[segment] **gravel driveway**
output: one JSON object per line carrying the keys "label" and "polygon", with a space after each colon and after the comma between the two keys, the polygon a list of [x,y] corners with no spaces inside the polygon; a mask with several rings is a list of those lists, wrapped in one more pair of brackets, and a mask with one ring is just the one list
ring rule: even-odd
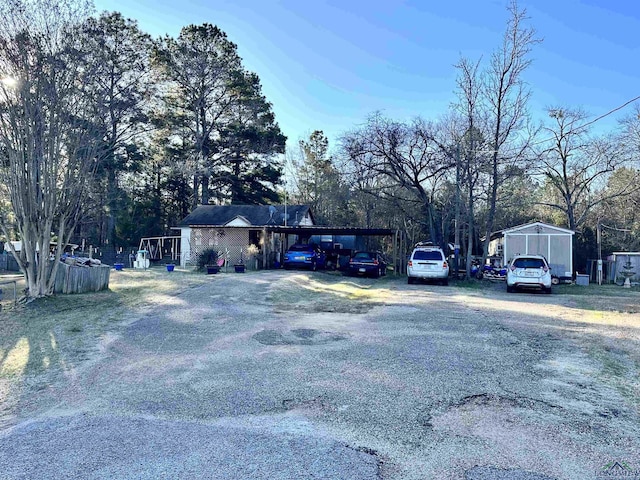
{"label": "gravel driveway", "polygon": [[431,285],[407,285],[399,280],[345,279],[321,273],[273,272],[218,275],[210,283],[167,298],[124,323],[118,334],[103,338],[98,353],[81,368],[23,402],[32,406],[27,413],[18,411],[14,425],[0,432],[0,479],[346,479],[569,479],[614,478],[613,462],[619,462],[628,479],[631,470],[640,468],[640,425],[638,415],[639,313],[585,310],[568,295],[507,294],[500,289],[477,291]]}

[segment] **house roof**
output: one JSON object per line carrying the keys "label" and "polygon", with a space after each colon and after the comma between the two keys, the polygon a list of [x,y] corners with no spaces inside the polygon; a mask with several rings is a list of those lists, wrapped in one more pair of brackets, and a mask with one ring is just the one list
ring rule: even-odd
{"label": "house roof", "polygon": [[[249,226],[284,226],[285,205],[228,205],[224,206],[214,205],[200,205],[179,223],[179,227],[193,226],[197,227],[212,226],[219,227],[227,225],[237,219],[241,220]],[[297,226],[307,213],[315,224],[309,205],[286,205],[286,211],[288,218],[286,225],[291,226]]]}

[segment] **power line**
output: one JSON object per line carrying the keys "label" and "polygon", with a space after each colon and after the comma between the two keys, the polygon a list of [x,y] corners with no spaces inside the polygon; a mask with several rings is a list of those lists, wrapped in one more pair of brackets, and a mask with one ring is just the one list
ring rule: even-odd
{"label": "power line", "polygon": [[[595,123],[604,118],[605,118],[622,109],[634,102],[640,100],[640,96],[638,96],[607,112],[584,124],[574,128],[568,131],[567,135],[575,133]],[[556,137],[550,137],[550,138],[538,141],[530,145],[531,147],[554,140]]]}
{"label": "power line", "polygon": [[617,107],[610,111],[579,127],[577,127],[578,130],[586,127],[622,109],[628,105],[640,99],[640,95],[626,102],[622,105],[618,107]]}

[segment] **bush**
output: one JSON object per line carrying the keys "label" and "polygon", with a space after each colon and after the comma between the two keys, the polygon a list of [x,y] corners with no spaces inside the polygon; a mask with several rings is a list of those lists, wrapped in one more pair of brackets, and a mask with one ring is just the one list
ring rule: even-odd
{"label": "bush", "polygon": [[210,248],[201,252],[198,258],[197,264],[199,270],[204,270],[207,265],[217,265],[219,254],[217,250]]}

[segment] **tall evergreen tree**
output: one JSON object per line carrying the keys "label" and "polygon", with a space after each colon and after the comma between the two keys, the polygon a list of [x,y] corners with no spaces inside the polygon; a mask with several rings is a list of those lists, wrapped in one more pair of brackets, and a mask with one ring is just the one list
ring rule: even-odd
{"label": "tall evergreen tree", "polygon": [[210,202],[210,186],[215,188],[216,200],[249,203],[260,203],[276,200],[275,186],[281,175],[279,164],[274,159],[274,155],[283,152],[285,139],[276,122],[269,103],[262,94],[258,76],[244,70],[236,47],[218,27],[206,24],[199,26],[184,27],[177,39],[165,38],[157,50],[156,62],[167,84],[168,93],[166,97],[169,108],[174,109],[175,128],[181,131],[180,139],[189,148],[188,169],[193,179],[193,205]]}
{"label": "tall evergreen tree", "polygon": [[144,142],[143,135],[148,128],[147,122],[154,86],[150,73],[151,38],[139,30],[136,21],[126,19],[118,12],[109,13],[105,12],[98,18],[89,18],[84,24],[81,39],[88,54],[87,60],[97,67],[88,92],[92,97],[93,115],[102,137],[103,162],[99,165],[98,176],[100,181],[93,190],[99,202],[101,198],[105,201],[99,204],[98,232],[97,244],[116,244],[116,221],[125,207],[126,197],[119,184],[119,177],[123,172],[135,170],[140,155],[137,151]]}

